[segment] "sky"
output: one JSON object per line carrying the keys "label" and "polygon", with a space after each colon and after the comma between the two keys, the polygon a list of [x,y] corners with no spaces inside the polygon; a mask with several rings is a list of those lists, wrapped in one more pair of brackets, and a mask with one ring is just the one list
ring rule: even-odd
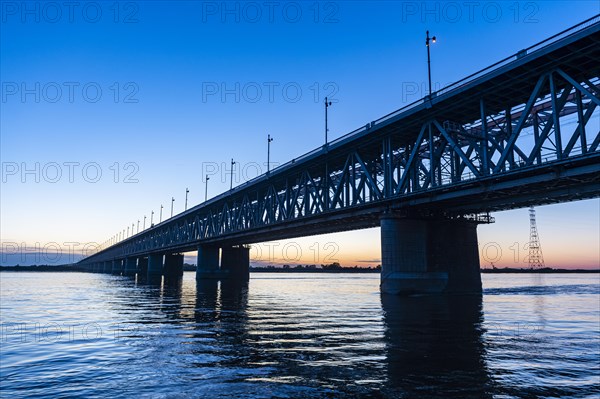
{"label": "sky", "polygon": [[[331,140],[422,97],[427,89],[425,30],[438,37],[431,49],[432,84],[435,90],[470,74],[600,12],[599,1],[422,2],[418,1],[279,2],[163,1],[129,2],[1,2],[0,34],[0,155],[3,169],[0,196],[0,238],[2,242],[1,264],[63,263],[90,243],[99,243],[125,230],[159,221],[161,204],[163,219],[183,211],[188,188],[188,208],[203,201],[206,187],[209,199],[229,189],[230,161],[235,158],[234,185],[266,171],[267,135],[271,134],[271,168],[322,145],[324,138],[324,96],[334,102],[329,109],[329,136]],[[600,263],[600,201],[594,200],[537,207],[538,229],[547,266],[597,268]],[[251,253],[255,263],[323,264],[338,261],[346,266],[368,266],[380,263],[379,228],[254,245]],[[526,266],[526,245],[530,234],[528,209],[494,213],[496,223],[478,227],[482,266]]]}

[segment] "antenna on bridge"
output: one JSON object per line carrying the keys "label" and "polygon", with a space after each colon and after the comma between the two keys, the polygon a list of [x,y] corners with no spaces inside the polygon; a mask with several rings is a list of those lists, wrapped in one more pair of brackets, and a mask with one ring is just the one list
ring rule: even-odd
{"label": "antenna on bridge", "polygon": [[543,257],[537,229],[536,220],[536,215],[535,210],[533,206],[529,207],[530,223],[530,231],[529,250],[529,254],[528,261],[530,269],[540,269],[545,267],[544,261]]}

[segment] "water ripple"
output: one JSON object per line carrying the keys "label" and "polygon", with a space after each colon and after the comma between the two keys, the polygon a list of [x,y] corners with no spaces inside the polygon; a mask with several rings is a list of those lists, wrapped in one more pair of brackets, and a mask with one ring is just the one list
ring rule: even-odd
{"label": "water ripple", "polygon": [[68,273],[2,273],[0,281],[0,352],[0,396],[7,397],[216,398],[325,398],[329,397],[434,398],[514,398],[555,397],[588,398],[600,396],[600,282],[597,275],[516,276],[512,275],[483,275],[484,297],[435,297],[401,298],[379,294],[379,275],[254,274],[249,284],[208,281],[196,284],[193,273],[186,273],[183,280],[155,285],[129,278],[98,274]]}

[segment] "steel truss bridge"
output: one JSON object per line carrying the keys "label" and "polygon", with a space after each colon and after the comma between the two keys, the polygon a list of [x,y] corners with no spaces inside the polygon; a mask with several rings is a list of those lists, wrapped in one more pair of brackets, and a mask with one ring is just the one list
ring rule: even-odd
{"label": "steel truss bridge", "polygon": [[93,255],[79,262],[85,264],[159,253],[178,253],[195,250],[202,245],[227,246],[379,226],[381,214],[392,212],[422,217],[463,218],[485,218],[486,212],[599,197],[600,191],[600,17],[596,16],[401,109],[374,121],[330,143],[278,167],[269,172],[126,239],[111,238]]}

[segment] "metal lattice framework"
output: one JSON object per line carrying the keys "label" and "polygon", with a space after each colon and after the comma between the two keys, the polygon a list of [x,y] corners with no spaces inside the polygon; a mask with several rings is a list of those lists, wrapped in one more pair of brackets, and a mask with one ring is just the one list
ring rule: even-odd
{"label": "metal lattice framework", "polygon": [[371,123],[346,136],[123,241],[109,240],[102,251],[83,261],[97,261],[162,251],[186,251],[205,243],[236,244],[377,226],[380,213],[390,210],[447,217],[463,217],[481,212],[595,197],[600,194],[600,132],[598,120],[600,101],[600,37],[598,20],[527,55],[520,53],[512,60],[427,98]]}
{"label": "metal lattice framework", "polygon": [[537,229],[536,216],[534,207],[530,207],[529,211],[530,219],[530,238],[528,248],[529,246],[528,264],[531,269],[540,269],[545,267],[544,261],[542,253],[541,246]]}

